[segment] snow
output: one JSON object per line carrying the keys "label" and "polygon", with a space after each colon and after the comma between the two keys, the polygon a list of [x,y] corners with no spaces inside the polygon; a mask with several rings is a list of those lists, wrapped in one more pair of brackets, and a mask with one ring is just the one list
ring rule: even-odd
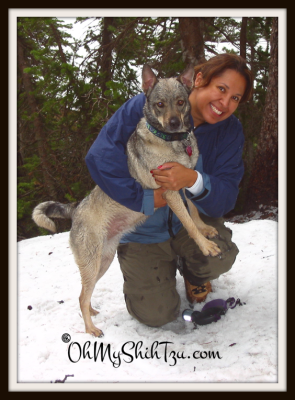
{"label": "snow", "polygon": [[[79,271],[74,261],[68,241],[69,232],[24,240],[18,243],[17,330],[17,386],[28,387],[21,384],[40,384],[53,390],[78,390],[80,383],[85,390],[119,390],[123,384],[136,384],[131,388],[172,388],[177,382],[183,390],[193,390],[201,384],[201,391],[220,383],[223,389],[229,384],[260,384],[271,384],[272,390],[283,383],[278,369],[281,347],[278,338],[278,265],[277,238],[278,222],[270,220],[254,220],[241,224],[226,222],[233,232],[233,239],[240,251],[231,270],[212,282],[213,292],[208,295],[206,302],[219,298],[225,300],[230,297],[240,298],[246,304],[229,310],[219,321],[195,329],[192,323],[183,321],[180,314],[177,320],[159,328],[148,327],[133,319],[126,310],[122,289],[123,280],[118,261],[116,256],[108,271],[97,284],[92,299],[92,306],[100,311],[93,321],[104,333],[104,337],[97,338],[85,333],[78,299],[81,288]],[[177,274],[177,288],[181,298],[181,311],[188,308],[182,276]],[[62,342],[62,336],[66,332],[71,338],[69,343]],[[201,310],[204,304],[194,305],[194,310]],[[64,380],[64,385],[54,385],[56,380]]]}

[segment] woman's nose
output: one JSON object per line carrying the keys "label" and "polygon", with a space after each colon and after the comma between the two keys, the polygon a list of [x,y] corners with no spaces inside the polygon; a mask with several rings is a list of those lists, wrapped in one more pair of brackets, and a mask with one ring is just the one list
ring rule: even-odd
{"label": "woman's nose", "polygon": [[222,107],[228,108],[230,103],[230,96],[225,95],[220,99],[222,105],[224,106]]}

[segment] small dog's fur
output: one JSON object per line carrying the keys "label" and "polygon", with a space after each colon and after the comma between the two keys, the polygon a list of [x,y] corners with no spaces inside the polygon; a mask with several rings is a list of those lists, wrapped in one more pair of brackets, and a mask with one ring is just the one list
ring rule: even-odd
{"label": "small dog's fur", "polygon": [[[167,162],[177,162],[188,168],[194,168],[197,162],[198,154],[197,142],[190,126],[190,105],[188,96],[193,85],[194,69],[189,67],[179,78],[157,79],[150,66],[144,65],[142,75],[142,86],[146,96],[146,103],[144,107],[144,115],[128,142],[127,146],[128,166],[131,175],[142,185],[143,189],[159,189],[150,171]],[[91,307],[91,298],[95,285],[108,269],[113,259],[120,240],[124,234],[133,230],[139,224],[144,222],[148,217],[141,213],[133,211],[111,199],[97,185],[82,202],[65,205],[51,201],[41,203],[34,209],[32,217],[36,224],[53,232],[57,231],[51,218],[72,218],[72,227],[70,233],[70,245],[81,274],[82,290],[79,299],[85,326],[86,332],[97,337],[103,336],[103,332],[93,324],[91,317],[99,313]],[[178,217],[190,236],[200,248],[204,255],[216,256],[220,253],[220,249],[214,242],[206,239],[215,237],[218,233],[215,228],[205,225],[200,218],[196,207],[188,200],[190,216],[178,191],[167,190],[163,195],[169,206]],[[174,134],[178,132],[189,131],[189,140],[166,141],[154,135],[146,126],[146,121],[155,128],[167,134]],[[186,151],[188,143],[193,151],[191,157]]]}

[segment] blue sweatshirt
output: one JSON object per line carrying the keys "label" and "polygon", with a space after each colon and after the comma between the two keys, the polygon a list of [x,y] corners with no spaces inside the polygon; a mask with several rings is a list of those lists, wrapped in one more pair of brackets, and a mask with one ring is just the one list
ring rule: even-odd
{"label": "blue sweatshirt", "polygon": [[[110,197],[119,203],[133,210],[150,216],[146,222],[135,229],[135,231],[124,236],[120,242],[158,243],[169,239],[168,222],[169,206],[161,207],[154,212],[154,203],[153,190],[143,190],[141,186],[129,173],[125,151],[127,142],[143,115],[143,107],[145,103],[145,95],[142,93],[129,100],[119,108],[102,129],[89,151],[85,160],[90,173],[96,184]],[[215,124],[205,123],[197,127],[194,131],[197,141],[200,154],[195,170],[201,173],[203,178],[203,191],[195,196],[186,189],[186,195],[197,207],[200,213],[213,217],[220,217],[227,213],[234,208],[239,191],[238,187],[244,172],[242,157],[244,138],[242,126],[238,119],[232,115],[227,119]],[[174,234],[178,232],[182,225],[178,218],[173,213],[172,226]]]}

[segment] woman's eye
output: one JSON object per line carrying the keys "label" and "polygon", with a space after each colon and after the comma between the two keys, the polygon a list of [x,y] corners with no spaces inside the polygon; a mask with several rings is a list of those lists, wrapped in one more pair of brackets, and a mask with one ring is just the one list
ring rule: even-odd
{"label": "woman's eye", "polygon": [[236,96],[233,96],[234,101],[239,102],[240,98]]}
{"label": "woman's eye", "polygon": [[157,106],[161,108],[164,107],[164,103],[163,102],[159,102],[158,101]]}
{"label": "woman's eye", "polygon": [[220,91],[224,92],[226,90],[222,87],[219,87]]}

